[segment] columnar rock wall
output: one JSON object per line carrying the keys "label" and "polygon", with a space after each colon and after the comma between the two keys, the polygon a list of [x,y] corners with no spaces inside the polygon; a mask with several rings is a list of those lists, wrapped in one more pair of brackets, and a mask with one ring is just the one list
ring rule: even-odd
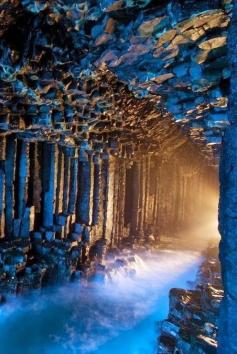
{"label": "columnar rock wall", "polygon": [[236,141],[237,129],[237,103],[236,99],[237,95],[237,48],[236,44],[237,26],[237,2],[234,0],[233,16],[230,28],[228,45],[229,51],[229,60],[231,72],[231,84],[229,98],[229,108],[228,112],[230,125],[226,131],[223,141],[222,157],[220,167],[220,192],[219,215],[219,228],[221,236],[220,251],[220,256],[222,267],[222,273],[224,289],[224,299],[221,308],[219,338],[219,343],[218,354],[237,353],[237,339],[236,335],[237,321],[237,265],[236,261],[237,257],[237,235],[236,231],[237,223],[237,149]]}
{"label": "columnar rock wall", "polygon": [[[215,187],[216,171],[208,168],[193,146],[188,141],[167,160],[165,151],[159,156],[147,153],[129,157],[116,156],[113,152],[104,150],[98,151],[90,149],[86,141],[78,147],[71,145],[61,145],[49,140],[33,140],[20,138],[15,134],[9,134],[1,138],[1,173],[0,186],[1,206],[0,210],[1,226],[1,238],[5,240],[18,237],[28,238],[31,231],[41,228],[42,233],[50,230],[63,239],[71,232],[73,223],[77,223],[91,228],[92,244],[99,237],[103,237],[116,243],[118,235],[137,233],[142,234],[144,229],[144,225],[153,225],[157,222],[160,228],[163,222],[171,223],[173,230],[176,225],[189,220],[196,207],[191,204],[202,204],[205,200],[199,197],[205,195],[205,189],[200,194],[197,189]],[[189,200],[189,219],[185,213],[186,206]],[[128,225],[129,232],[123,229],[123,225]],[[163,224],[163,228],[169,230],[168,225]],[[196,160],[191,159],[196,154]],[[184,156],[188,152],[190,157]],[[206,180],[209,174],[210,181]]]}
{"label": "columnar rock wall", "polygon": [[[201,193],[206,178],[207,164],[215,164],[222,130],[228,123],[225,116],[226,90],[229,73],[225,65],[225,33],[229,20],[231,5],[229,1],[200,1],[194,6],[188,1],[106,1],[97,2],[92,0],[78,3],[58,0],[41,1],[25,0],[7,1],[3,0],[0,5],[0,185],[1,267],[4,287],[18,291],[20,278],[31,285],[30,279],[35,273],[38,280],[31,286],[40,286],[42,278],[46,282],[69,278],[80,270],[89,269],[93,260],[101,260],[107,248],[137,243],[158,242],[161,233],[172,235],[191,222],[202,204]],[[211,71],[210,67],[219,54],[220,60]],[[202,135],[203,129],[210,140],[205,140]]]}
{"label": "columnar rock wall", "polygon": [[[232,1],[228,0],[193,1],[187,0],[154,1],[106,0],[98,2],[91,0],[80,2],[57,0],[42,1],[26,0],[4,1],[0,5],[1,24],[0,29],[0,91],[1,101],[0,128],[4,130],[31,129],[65,131],[72,129],[73,133],[79,135],[95,129],[97,133],[101,129],[120,131],[134,138],[134,132],[158,121],[161,113],[167,122],[172,118],[205,153],[210,163],[217,163],[222,134],[228,124],[227,113],[227,101],[230,73],[227,60],[226,42],[227,28],[230,20]],[[139,100],[145,97],[153,107],[154,115],[136,125],[133,119],[134,112],[124,105],[117,105],[118,101],[125,101],[118,83],[114,90],[114,80],[104,78],[113,72],[118,80],[128,85],[127,93],[132,91]],[[129,113],[128,119],[123,118]],[[139,106],[136,111],[139,115]]]}
{"label": "columnar rock wall", "polygon": [[[97,150],[90,148],[86,139],[77,146],[44,139],[33,139],[14,132],[1,136],[0,183],[0,218],[1,224],[0,237],[0,269],[1,273],[0,292],[20,293],[33,288],[39,288],[43,285],[60,281],[70,280],[82,271],[86,273],[93,271],[95,265],[102,262],[107,249],[120,248],[139,244],[146,247],[159,244],[160,236],[164,234],[172,237],[190,223],[203,205],[202,200],[191,192],[198,188],[205,188],[204,183],[206,175],[213,175],[212,169],[208,168],[194,146],[188,140],[170,156],[169,146],[159,155],[151,153],[140,153],[124,156],[111,148]],[[189,152],[188,163],[184,156]],[[208,184],[213,186],[213,180]]]}

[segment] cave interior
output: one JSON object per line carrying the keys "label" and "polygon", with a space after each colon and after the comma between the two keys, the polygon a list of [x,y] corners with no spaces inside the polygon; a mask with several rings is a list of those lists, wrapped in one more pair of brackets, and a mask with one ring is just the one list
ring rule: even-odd
{"label": "cave interior", "polygon": [[[222,155],[223,137],[226,131],[226,146],[222,166],[220,216],[222,273],[225,293],[220,329],[219,353],[237,354],[236,330],[237,326],[237,245],[235,235],[237,189],[236,170],[236,142],[231,152],[230,142],[235,140],[235,122],[229,119],[228,97],[234,92],[236,69],[229,65],[227,36],[231,17],[236,18],[236,2],[229,0],[104,0],[100,1],[48,0],[2,0],[0,4],[0,243],[0,293],[20,294],[43,286],[72,279],[79,271],[89,273],[97,263],[101,263],[106,254],[124,248],[151,248],[165,243],[194,248],[214,240],[218,243],[217,214],[219,187],[218,171]],[[228,193],[232,193],[233,201],[227,202]],[[227,175],[231,168],[235,171],[229,179]]]}

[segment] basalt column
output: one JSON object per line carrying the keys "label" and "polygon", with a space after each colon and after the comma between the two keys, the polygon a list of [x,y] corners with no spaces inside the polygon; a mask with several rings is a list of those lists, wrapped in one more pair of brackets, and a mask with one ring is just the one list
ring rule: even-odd
{"label": "basalt column", "polygon": [[64,177],[63,190],[63,201],[62,210],[64,214],[66,214],[68,210],[69,189],[70,168],[70,153],[68,150],[70,149],[65,148],[64,151],[64,160],[63,173]]}
{"label": "basalt column", "polygon": [[60,145],[58,148],[58,160],[57,162],[58,166],[56,183],[57,187],[56,190],[56,194],[55,213],[57,214],[62,213],[63,209],[63,205],[64,179],[64,158],[63,149]]}
{"label": "basalt column", "polygon": [[119,181],[120,173],[119,168],[120,166],[119,159],[116,159],[115,163],[114,164],[114,172],[113,191],[113,222],[112,227],[111,240],[110,242],[111,246],[118,243],[117,241],[118,235],[119,215],[119,206],[118,202],[119,194]]}
{"label": "basalt column", "polygon": [[100,195],[101,175],[101,162],[100,157],[98,152],[97,154],[95,154],[93,158],[94,168],[94,174],[93,178],[94,178],[93,198],[93,206],[92,221],[92,225],[97,225],[99,218],[99,209]]}
{"label": "basalt column", "polygon": [[42,202],[41,204],[42,196],[42,190],[41,167],[41,158],[42,144],[37,142],[32,142],[30,148],[30,164],[29,171],[30,175],[29,182],[29,191],[28,195],[29,197],[28,204],[34,207],[34,227],[38,229],[41,225],[41,216]]}
{"label": "basalt column", "polygon": [[6,144],[6,150],[5,173],[5,234],[7,238],[11,237],[12,236],[13,228],[13,221],[14,199],[14,190],[13,185],[14,177],[15,163],[16,141],[14,135],[10,135],[7,139]]}
{"label": "basalt column", "polygon": [[93,168],[92,180],[93,180],[92,206],[92,216],[91,227],[92,225],[91,232],[91,239],[92,243],[96,242],[97,240],[101,238],[103,230],[103,199],[101,171],[102,164],[102,160],[100,152],[96,150],[92,158]]}
{"label": "basalt column", "polygon": [[[75,212],[76,197],[77,191],[78,170],[78,157],[73,155],[71,158],[70,173],[70,179],[69,194],[68,209],[68,213],[70,214],[74,214]],[[72,148],[73,152],[75,153],[75,148]]]}
{"label": "basalt column", "polygon": [[138,229],[137,238],[139,238],[142,242],[144,239],[144,225],[146,210],[146,196],[147,198],[146,191],[146,176],[147,178],[146,159],[142,157],[140,164],[141,164],[140,171],[140,176],[139,185],[140,183],[139,192],[139,199],[138,218]]}
{"label": "basalt column", "polygon": [[14,236],[29,237],[30,226],[29,221],[30,223],[30,208],[26,205],[28,197],[27,194],[28,170],[29,156],[29,144],[23,140],[17,140],[17,154],[16,165],[15,188],[15,216],[13,224],[14,227],[13,232]]}
{"label": "basalt column", "polygon": [[90,199],[91,177],[91,171],[90,160],[86,154],[82,155],[84,156],[80,156],[79,160],[78,169],[78,193],[76,213],[77,213],[77,220],[79,223],[88,225],[89,223],[90,207]]}
{"label": "basalt column", "polygon": [[131,198],[131,218],[130,235],[133,240],[137,237],[138,233],[139,221],[139,206],[140,190],[141,162],[137,161],[133,163],[132,170],[131,169],[132,175],[132,182],[131,184],[132,190],[129,191],[127,188],[127,205],[129,205],[129,198]]}
{"label": "basalt column", "polygon": [[151,159],[149,155],[149,153],[145,160],[145,171],[146,175],[145,186],[145,196],[144,215],[144,222],[143,227],[146,237],[149,235],[150,229],[150,225],[151,220],[150,216],[151,210],[153,206],[153,200],[152,196],[150,192],[150,179],[151,163]]}
{"label": "basalt column", "polygon": [[224,136],[222,156],[220,168],[220,193],[219,216],[219,229],[221,234],[220,253],[220,257],[222,268],[222,275],[224,287],[224,298],[221,309],[219,335],[219,345],[218,350],[219,354],[233,354],[237,353],[237,338],[236,334],[237,326],[237,43],[236,39],[237,35],[237,2],[234,0],[232,20],[229,32],[229,61],[231,72],[231,86],[229,98],[229,113],[230,127],[227,128]]}
{"label": "basalt column", "polygon": [[127,161],[123,158],[117,158],[116,165],[114,177],[114,204],[113,211],[114,209],[113,222],[112,245],[120,245],[123,238],[127,236],[124,223],[125,196],[125,192],[126,166]]}
{"label": "basalt column", "polygon": [[42,225],[47,229],[53,227],[54,207],[54,189],[55,183],[54,179],[55,171],[55,144],[46,142],[48,143],[43,143],[42,154],[42,164],[41,168],[42,178],[42,190],[43,194],[42,203]]}
{"label": "basalt column", "polygon": [[103,238],[104,238],[110,242],[111,235],[112,231],[113,215],[113,198],[114,176],[114,162],[110,156],[109,153],[105,152],[103,153],[102,172],[102,177],[103,199],[103,232],[102,234]]}
{"label": "basalt column", "polygon": [[7,138],[3,137],[1,138],[0,139],[0,238],[3,238],[4,236],[4,227],[5,223],[4,212],[4,204],[5,184],[5,149],[6,139]]}

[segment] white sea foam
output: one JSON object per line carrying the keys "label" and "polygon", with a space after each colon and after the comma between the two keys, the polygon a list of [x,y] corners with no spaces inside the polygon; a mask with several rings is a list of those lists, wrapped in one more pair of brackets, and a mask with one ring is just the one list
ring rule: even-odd
{"label": "white sea foam", "polygon": [[156,321],[163,319],[167,315],[168,307],[168,292],[171,287],[186,287],[188,281],[194,280],[197,269],[201,259],[200,255],[194,252],[172,251],[165,250],[154,253],[136,255],[134,260],[128,255],[121,255],[122,258],[130,259],[129,265],[112,270],[105,281],[92,283],[87,286],[79,283],[75,283],[55,289],[50,289],[42,295],[33,295],[29,297],[12,300],[7,306],[0,309],[0,354],[7,354],[151,354],[155,353],[156,331]]}

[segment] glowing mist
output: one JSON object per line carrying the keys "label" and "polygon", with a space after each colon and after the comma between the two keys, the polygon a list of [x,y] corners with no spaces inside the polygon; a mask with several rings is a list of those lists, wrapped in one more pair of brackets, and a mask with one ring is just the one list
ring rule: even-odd
{"label": "glowing mist", "polygon": [[171,287],[187,287],[187,281],[194,281],[201,258],[199,253],[185,251],[167,251],[163,250],[152,254],[142,254],[132,259],[128,268],[119,269],[111,271],[105,282],[94,282],[87,286],[79,283],[48,290],[40,296],[33,295],[29,297],[13,300],[0,310],[0,332],[1,354],[126,354],[155,354],[157,332],[156,321],[166,318],[168,310],[168,292]]}

